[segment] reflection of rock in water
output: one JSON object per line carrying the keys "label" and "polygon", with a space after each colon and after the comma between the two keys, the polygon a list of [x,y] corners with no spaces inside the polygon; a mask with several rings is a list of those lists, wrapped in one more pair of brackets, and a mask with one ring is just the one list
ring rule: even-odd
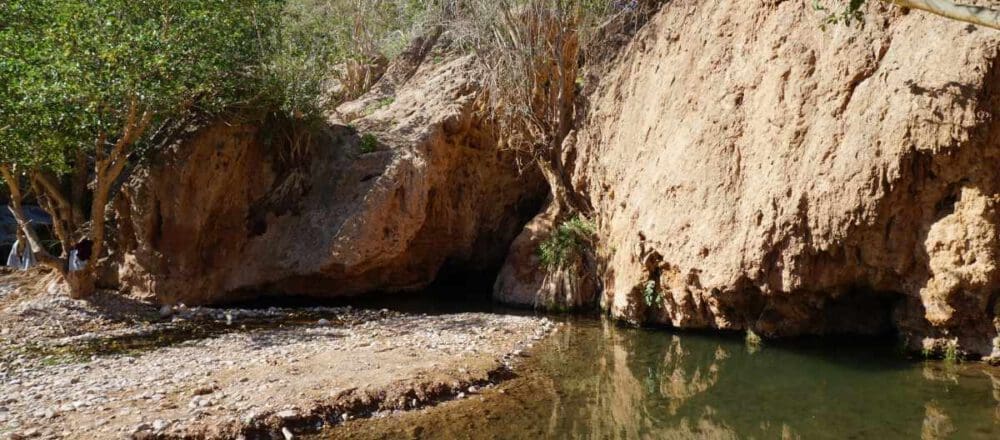
{"label": "reflection of rock in water", "polygon": [[369,421],[359,430],[341,430],[326,438],[400,438],[410,436],[406,430],[419,428],[421,438],[604,439],[758,438],[763,439],[862,438],[948,438],[995,439],[1000,431],[1000,410],[994,406],[994,398],[1000,405],[1000,374],[979,374],[981,369],[935,362],[919,363],[891,359],[891,349],[855,349],[823,343],[818,346],[790,347],[775,344],[764,347],[755,356],[747,353],[742,340],[624,328],[605,321],[571,322],[536,348],[515,371],[518,377],[502,385],[506,392],[454,403],[418,412]]}
{"label": "reflection of rock in water", "polygon": [[[581,332],[566,331],[559,334],[561,345],[589,351],[576,359],[586,359],[589,365],[557,365],[565,360],[558,356],[544,361],[567,374],[577,374],[580,380],[572,382],[572,388],[553,395],[548,436],[583,437],[597,433],[614,433],[615,438],[737,438],[736,434],[715,420],[715,410],[707,405],[695,415],[676,418],[678,409],[693,396],[703,393],[718,381],[719,366],[730,354],[721,346],[716,350],[686,350],[680,336],[667,338],[660,334],[657,339],[636,340],[635,330],[619,328],[605,321],[598,330],[600,337],[580,337]],[[566,405],[560,404],[563,395],[582,395],[590,397]],[[656,350],[651,355],[646,350]]]}
{"label": "reflection of rock in water", "polygon": [[997,404],[996,408],[994,412],[994,418],[998,421],[1000,421],[1000,378],[999,378],[988,370],[982,372],[990,379],[992,386],[992,395]]}
{"label": "reflection of rock in water", "polygon": [[[670,402],[667,408],[671,415],[676,414],[678,407],[687,401],[690,397],[704,392],[718,382],[719,376],[719,362],[729,357],[728,353],[721,345],[714,351],[714,358],[707,362],[703,362],[704,358],[692,359],[691,353],[683,348],[680,337],[675,335],[671,339],[669,346],[666,351],[660,371],[661,375],[659,391],[662,396],[669,398]],[[663,375],[663,371],[670,374]]]}
{"label": "reflection of rock in water", "polygon": [[924,363],[922,370],[922,374],[923,378],[930,381],[945,382],[958,383],[957,367],[953,364],[941,363]]}
{"label": "reflection of rock in water", "polygon": [[925,415],[921,435],[921,440],[934,440],[950,438],[956,431],[950,417],[934,402],[930,402],[925,405]]}

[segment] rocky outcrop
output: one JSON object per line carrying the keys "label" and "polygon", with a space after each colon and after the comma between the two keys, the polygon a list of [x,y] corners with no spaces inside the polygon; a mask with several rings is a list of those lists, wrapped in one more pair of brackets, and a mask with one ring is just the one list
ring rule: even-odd
{"label": "rocky outcrop", "polygon": [[[711,5],[691,0],[670,1],[620,54],[608,71],[592,72],[587,81],[599,81],[577,133],[574,181],[578,191],[589,196],[599,229],[604,289],[600,304],[618,318],[686,327],[753,330],[766,336],[899,330],[914,350],[956,343],[962,352],[986,355],[997,352],[997,300],[1000,287],[997,204],[1000,199],[1000,33],[920,13],[910,13],[875,2],[867,7],[865,27],[819,27],[821,17],[805,2],[725,2]],[[650,288],[657,293],[652,302],[643,294]]]}
{"label": "rocky outcrop", "polygon": [[539,249],[543,241],[549,238],[555,231],[558,214],[555,204],[549,201],[545,209],[527,224],[511,245],[505,261],[494,284],[493,295],[497,300],[510,305],[548,310],[591,309],[600,292],[599,280],[595,276],[593,268],[595,263],[592,256],[577,251],[562,267],[545,268],[539,256]]}
{"label": "rocky outcrop", "polygon": [[253,296],[283,294],[326,296],[418,289],[434,280],[439,270],[450,264],[471,270],[499,265],[512,239],[543,201],[545,185],[537,174],[521,174],[510,154],[498,151],[489,127],[474,115],[478,89],[467,58],[425,64],[426,50],[409,71],[406,79],[392,74],[391,96],[376,85],[379,95],[348,125],[332,113],[327,127],[310,138],[274,124],[263,126],[216,124],[192,134],[189,139],[165,150],[154,165],[138,170],[122,194],[118,225],[123,231],[118,272],[121,283],[135,291],[154,293],[164,303],[200,304],[233,301]]}

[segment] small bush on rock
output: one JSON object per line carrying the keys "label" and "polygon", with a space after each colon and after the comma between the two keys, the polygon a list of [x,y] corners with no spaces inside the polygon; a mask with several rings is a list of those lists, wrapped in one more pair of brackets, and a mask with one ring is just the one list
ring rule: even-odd
{"label": "small bush on rock", "polygon": [[360,143],[360,148],[361,152],[365,154],[370,153],[376,151],[378,142],[376,137],[370,133],[362,136]]}
{"label": "small bush on rock", "polygon": [[662,297],[656,289],[656,284],[654,280],[650,280],[645,283],[643,290],[643,295],[644,301],[647,307],[652,308],[659,308],[662,304]]}
{"label": "small bush on rock", "polygon": [[548,269],[556,269],[563,268],[578,256],[585,246],[590,246],[593,242],[593,238],[596,229],[594,224],[586,218],[576,216],[560,224],[547,239],[540,244],[538,250],[539,259],[542,266]]}

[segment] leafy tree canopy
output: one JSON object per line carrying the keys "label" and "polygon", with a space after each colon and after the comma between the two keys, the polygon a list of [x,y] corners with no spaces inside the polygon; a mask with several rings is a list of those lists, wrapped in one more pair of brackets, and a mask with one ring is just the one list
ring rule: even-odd
{"label": "leafy tree canopy", "polygon": [[[3,127],[0,137],[2,161],[63,171],[78,149],[99,154],[123,138],[130,123],[144,123],[150,127],[192,111],[215,113],[247,99],[255,72],[268,50],[267,32],[274,27],[282,3],[273,0],[9,0],[0,4],[0,105]],[[140,143],[152,135],[153,130],[146,130],[131,143]]]}

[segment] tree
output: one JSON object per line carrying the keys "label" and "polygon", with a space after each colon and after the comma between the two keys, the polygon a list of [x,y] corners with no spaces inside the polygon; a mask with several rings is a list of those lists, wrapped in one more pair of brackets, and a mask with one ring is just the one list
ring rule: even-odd
{"label": "tree", "polygon": [[[270,36],[280,12],[279,0],[8,0],[0,4],[0,136],[0,172],[11,193],[11,208],[40,263],[57,271],[67,283],[71,296],[82,297],[92,292],[105,246],[107,209],[125,171],[136,155],[172,136],[193,115],[213,115],[252,100],[257,70],[269,52]],[[21,212],[20,200],[28,186],[51,215],[61,251],[57,257],[46,251]],[[92,256],[80,271],[70,271],[68,261],[70,248],[81,238],[92,241]]]}
{"label": "tree", "polygon": [[576,98],[581,36],[587,31],[589,17],[605,15],[610,8],[610,2],[587,2],[568,0],[467,0],[457,3],[448,20],[452,32],[462,44],[475,52],[481,69],[488,116],[496,127],[496,132],[500,146],[517,152],[540,170],[548,183],[561,220],[583,209],[583,203],[575,198],[562,162],[562,143],[572,128]]}
{"label": "tree", "polygon": [[[979,6],[959,4],[948,0],[881,0],[885,2],[894,4],[900,7],[921,10],[948,18],[1000,30],[1000,10],[993,9]],[[867,0],[850,0],[848,5],[842,12],[828,15],[826,20],[831,23],[844,22],[849,23],[855,20],[860,20],[861,16],[860,10]],[[826,9],[819,5],[818,0],[814,0],[814,5],[816,9],[825,11]]]}

